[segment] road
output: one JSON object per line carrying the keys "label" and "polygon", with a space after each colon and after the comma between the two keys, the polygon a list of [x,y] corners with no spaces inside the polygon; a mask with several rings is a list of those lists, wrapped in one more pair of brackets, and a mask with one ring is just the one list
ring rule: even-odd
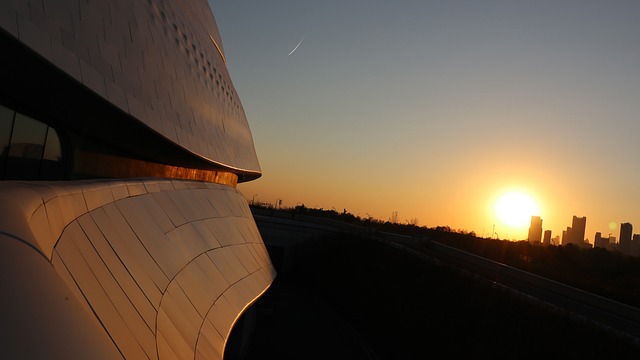
{"label": "road", "polygon": [[618,332],[620,336],[628,337],[632,341],[640,345],[640,309],[533,274],[433,241],[428,244],[427,255],[449,265],[454,266],[469,273],[493,282],[509,291],[515,291],[535,302],[554,307],[559,311],[563,312],[587,322],[594,322],[611,331]]}

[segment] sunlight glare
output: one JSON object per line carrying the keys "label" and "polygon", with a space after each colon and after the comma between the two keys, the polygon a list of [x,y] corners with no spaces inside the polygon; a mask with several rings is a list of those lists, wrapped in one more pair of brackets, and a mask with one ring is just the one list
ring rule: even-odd
{"label": "sunlight glare", "polygon": [[494,210],[499,220],[505,225],[514,228],[521,228],[526,227],[530,224],[531,216],[534,215],[538,215],[539,210],[537,204],[530,196],[523,192],[519,191],[510,191],[500,196],[498,200],[496,201]]}

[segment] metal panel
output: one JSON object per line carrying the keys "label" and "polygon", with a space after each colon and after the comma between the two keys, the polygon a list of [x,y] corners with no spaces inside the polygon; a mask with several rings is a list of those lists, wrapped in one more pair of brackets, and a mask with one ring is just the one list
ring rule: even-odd
{"label": "metal panel", "polygon": [[[146,181],[118,181],[79,182],[67,185],[15,185],[6,187],[14,191],[0,195],[10,204],[20,199],[22,207],[0,207],[0,212],[7,215],[1,221],[15,226],[17,233],[32,234],[38,243],[50,238],[46,231],[33,233],[30,227],[63,229],[60,238],[51,256],[53,266],[69,296],[81,300],[77,310],[85,316],[97,316],[93,326],[105,328],[127,358],[153,358],[167,356],[220,356],[231,327],[242,311],[266,289],[273,279],[274,271],[258,233],[253,232],[254,225],[247,208],[237,208],[245,212],[229,218],[212,218],[185,223],[176,228],[166,211],[158,205],[158,199],[164,199],[172,217],[185,219],[180,211],[192,212],[201,210],[208,216],[219,215],[212,207],[243,197],[230,187],[196,182],[159,182],[149,186],[161,192],[112,200],[124,196],[123,189],[131,184],[146,191]],[[184,202],[199,198],[190,206],[176,207],[166,193],[180,194],[175,201]],[[33,211],[30,225],[26,223],[25,211]],[[86,214],[85,199],[95,208]],[[224,237],[224,248],[217,240]],[[205,316],[209,318],[208,324],[202,324]],[[44,197],[48,200],[46,206],[41,202]],[[203,331],[216,335],[202,335]]]}
{"label": "metal panel", "polygon": [[158,332],[162,332],[169,327],[174,327],[177,331],[179,335],[179,339],[173,338],[166,338],[170,346],[174,349],[173,342],[175,341],[179,343],[183,342],[187,344],[190,350],[189,358],[192,358],[200,327],[202,322],[202,318],[198,313],[184,293],[176,283],[172,283],[167,290],[163,297],[160,311],[166,315],[167,322],[158,322]]}
{"label": "metal panel", "polygon": [[54,270],[49,262],[32,248],[10,237],[0,235],[0,286],[2,293],[0,300],[0,315],[2,330],[0,345],[3,358],[10,359],[80,358],[103,359],[116,359],[121,357],[113,343],[104,330],[97,325],[97,321],[86,312]]}
{"label": "metal panel", "polygon": [[187,254],[181,254],[178,247],[171,240],[144,210],[143,204],[138,201],[139,197],[135,197],[122,200],[117,202],[116,206],[126,220],[131,229],[142,244],[144,248],[167,277],[172,279],[191,257]]}
{"label": "metal panel", "polygon": [[202,290],[208,294],[207,296],[216,299],[230,286],[230,284],[208,256],[204,255],[194,260],[194,262],[206,276],[208,282],[204,285]]}
{"label": "metal panel", "polygon": [[224,280],[215,267],[212,266],[208,267],[209,273],[205,273],[201,267],[195,261],[190,263],[187,267],[176,276],[175,282],[177,283],[201,316],[205,317],[208,312],[215,301],[222,293],[228,285]]}
{"label": "metal panel", "polygon": [[157,340],[158,354],[160,359],[189,359],[193,357],[193,347],[182,336],[176,326],[172,323],[164,309],[160,308],[158,312],[158,323]]}
{"label": "metal panel", "polygon": [[50,259],[54,244],[54,239],[51,232],[51,228],[44,204],[36,209],[29,220],[29,226],[40,248],[46,256]]}
{"label": "metal panel", "polygon": [[[152,358],[156,357],[155,344],[155,329],[144,321],[142,317],[104,263],[76,221],[68,226],[65,232],[66,237],[63,241],[73,241],[73,242],[88,266],[110,301],[136,340],[143,348],[148,357]],[[97,315],[102,319],[102,314]]]}
{"label": "metal panel", "polygon": [[174,254],[172,255],[181,263],[180,267],[182,267],[197,256],[211,249],[211,248],[199,235],[190,223],[183,225],[167,234],[167,238]]}
{"label": "metal panel", "polygon": [[205,242],[210,249],[221,247],[221,245],[218,241],[216,237],[215,233],[211,232],[211,231],[204,221],[198,221],[190,223],[198,234],[201,239]]}
{"label": "metal panel", "polygon": [[197,344],[196,359],[208,360],[209,359],[222,359],[224,349],[223,349],[225,341],[222,336],[215,327],[211,321],[208,318],[204,320],[199,336]]}
{"label": "metal panel", "polygon": [[236,225],[243,220],[237,218],[229,217],[227,218],[217,218],[209,219],[205,220],[205,223],[211,232],[216,234],[216,238],[219,243],[223,246],[230,246],[245,242],[241,236],[238,236],[236,226]]}
{"label": "metal panel", "polygon": [[232,284],[238,281],[242,278],[248,275],[247,271],[235,256],[230,248],[227,247],[214,250],[207,253],[207,254],[214,264],[220,271],[229,284]]}
{"label": "metal panel", "polygon": [[163,290],[168,282],[168,279],[164,278],[164,285],[161,274],[156,274],[160,271],[149,255],[137,239],[123,239],[117,230],[117,225],[111,222],[104,210],[101,208],[89,213],[109,244],[117,255],[121,262],[143,292],[156,308],[160,301]]}
{"label": "metal panel", "polygon": [[210,216],[207,212],[207,208],[202,206],[195,191],[189,190],[178,190],[171,192],[167,192],[170,198],[178,210],[185,218],[189,222],[200,220],[207,218]]}
{"label": "metal panel", "polygon": [[214,326],[218,332],[225,338],[228,338],[233,323],[238,315],[237,313],[234,313],[232,305],[229,302],[224,296],[220,296],[212,308],[207,318]]}
{"label": "metal panel", "polygon": [[162,232],[166,234],[175,228],[174,224],[165,211],[162,209],[155,196],[145,196],[140,198],[136,201],[142,205],[142,211],[148,214],[156,225],[160,228]]}
{"label": "metal panel", "polygon": [[[137,358],[142,358],[147,356],[142,347],[136,340],[130,329],[109,299],[108,295],[99,283],[95,275],[83,256],[73,241],[61,241],[56,248],[63,262],[77,283],[88,302],[106,328],[109,329],[109,334],[114,340],[118,347],[126,357]],[[85,233],[77,232],[69,235],[69,238],[78,237],[83,237]]]}
{"label": "metal panel", "polygon": [[90,211],[97,208],[109,203],[113,202],[113,195],[108,185],[104,184],[97,184],[82,190],[83,194],[88,210]]}
{"label": "metal panel", "polygon": [[129,197],[130,196],[129,194],[128,187],[127,183],[122,182],[120,183],[112,183],[111,182],[110,187],[114,200],[118,200]]}
{"label": "metal panel", "polygon": [[165,213],[173,223],[174,227],[177,227],[186,223],[187,221],[183,215],[179,212],[176,206],[172,201],[169,196],[167,192],[153,193],[152,195],[160,207]]}
{"label": "metal panel", "polygon": [[236,256],[244,266],[248,273],[252,273],[256,271],[260,268],[260,264],[258,264],[254,257],[249,249],[252,246],[249,244],[242,244],[244,245],[233,246],[232,250]]}
{"label": "metal panel", "polygon": [[126,293],[129,298],[150,328],[155,328],[156,316],[156,312],[160,299],[160,294],[157,295],[157,299],[154,303],[152,294],[145,294],[129,272],[101,232],[90,215],[85,215],[78,219],[78,222],[96,250],[100,255],[101,259]]}
{"label": "metal panel", "polygon": [[71,293],[73,293],[80,304],[87,314],[92,316],[89,317],[95,321],[95,326],[100,326],[99,322],[95,318],[93,315],[93,311],[87,302],[84,296],[78,287],[75,281],[62,261],[55,248],[52,257],[51,263],[59,276],[65,283],[69,289]]}

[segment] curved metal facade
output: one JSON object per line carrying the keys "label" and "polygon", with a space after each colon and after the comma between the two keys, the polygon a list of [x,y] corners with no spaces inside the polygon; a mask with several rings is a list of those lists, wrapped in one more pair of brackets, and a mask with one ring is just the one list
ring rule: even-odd
{"label": "curved metal facade", "polygon": [[[247,119],[226,67],[224,51],[215,20],[206,0],[90,0],[5,0],[0,2],[0,48],[4,50],[0,65],[0,180],[0,223],[0,335],[2,354],[14,358],[81,358],[222,359],[233,326],[271,284],[276,274],[246,201],[234,185],[260,177],[260,169]],[[1,167],[49,164],[47,136],[41,143],[17,142],[18,124],[26,128],[38,125],[54,138],[67,162],[53,160],[61,181],[26,181],[43,177],[23,178]]]}
{"label": "curved metal facade", "polygon": [[[11,36],[90,91],[149,129],[156,135],[215,165],[237,172],[250,174],[252,179],[260,175],[260,169],[248,123],[241,103],[229,75],[218,29],[212,13],[206,1],[165,1],[147,0],[85,1],[79,0],[43,1],[7,0],[0,3],[0,26]],[[93,119],[90,115],[79,121],[98,127],[113,119]],[[39,77],[43,74],[28,74]],[[102,122],[94,125],[91,121]],[[70,106],[79,106],[71,102]]]}

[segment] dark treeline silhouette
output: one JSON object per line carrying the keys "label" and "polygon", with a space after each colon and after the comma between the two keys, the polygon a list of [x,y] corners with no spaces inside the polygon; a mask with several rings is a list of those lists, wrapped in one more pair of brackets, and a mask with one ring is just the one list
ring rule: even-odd
{"label": "dark treeline silhouette", "polygon": [[640,350],[625,339],[594,326],[576,321],[492,287],[488,282],[479,281],[443,266],[439,266],[384,243],[362,236],[337,233],[319,241],[296,244],[294,267],[291,271],[279,273],[272,287],[259,301],[256,334],[247,360],[270,358],[287,359],[372,359],[361,350],[363,341],[371,348],[379,360],[394,359],[461,358],[524,359],[557,358],[574,359],[638,359]]}
{"label": "dark treeline silhouette", "polygon": [[[580,248],[571,244],[567,245],[549,246],[535,245],[525,241],[514,241],[491,239],[478,237],[475,233],[463,230],[454,230],[447,226],[441,226],[430,228],[414,224],[384,221],[370,217],[362,218],[348,212],[313,208],[298,205],[294,208],[279,208],[278,212],[321,217],[349,223],[385,232],[412,236],[412,240],[403,242],[403,244],[419,251],[426,251],[427,241],[432,240],[496,261],[578,288],[636,307],[640,307],[640,282],[640,258],[629,256],[616,251],[611,251],[601,248]],[[251,205],[266,208],[270,206],[258,205]]]}

